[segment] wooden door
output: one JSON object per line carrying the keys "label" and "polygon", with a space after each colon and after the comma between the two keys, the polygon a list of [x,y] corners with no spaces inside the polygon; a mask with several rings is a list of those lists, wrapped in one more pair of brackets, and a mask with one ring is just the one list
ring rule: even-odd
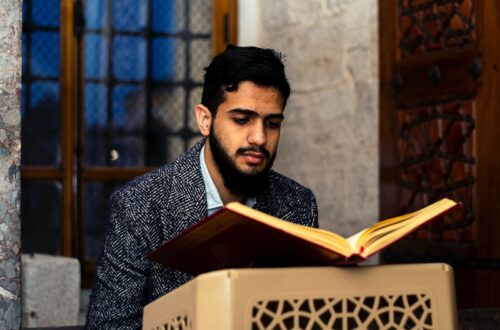
{"label": "wooden door", "polygon": [[380,68],[380,173],[381,216],[384,218],[416,209],[445,196],[460,201],[463,207],[434,224],[425,227],[382,254],[382,261],[386,263],[427,262],[440,261],[450,263],[455,269],[458,307],[477,307],[500,306],[500,287],[496,283],[500,276],[500,156],[495,144],[500,142],[500,101],[499,71],[500,51],[500,1],[462,0],[432,1],[428,0],[379,0]]}

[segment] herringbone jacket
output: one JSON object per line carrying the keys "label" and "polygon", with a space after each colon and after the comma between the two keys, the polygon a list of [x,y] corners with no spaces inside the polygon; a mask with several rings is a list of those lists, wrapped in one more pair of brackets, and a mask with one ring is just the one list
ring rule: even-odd
{"label": "herringbone jacket", "polygon": [[[207,215],[206,194],[198,157],[203,144],[203,139],[172,163],[134,180],[114,193],[110,199],[110,214],[107,224],[102,253],[96,269],[96,282],[91,296],[87,317],[87,327],[93,329],[137,329],[141,327],[143,306],[190,280],[191,276],[172,269],[166,269],[155,263],[144,259],[144,255],[203,218]],[[269,190],[257,197],[255,208],[277,217],[305,225],[318,227],[318,214],[315,198],[310,190],[271,170]]]}

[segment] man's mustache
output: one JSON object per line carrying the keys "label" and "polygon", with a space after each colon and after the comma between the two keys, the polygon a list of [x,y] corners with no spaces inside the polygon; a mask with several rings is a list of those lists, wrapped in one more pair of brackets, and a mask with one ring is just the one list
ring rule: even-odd
{"label": "man's mustache", "polygon": [[236,152],[236,154],[242,155],[247,152],[256,152],[260,153],[264,155],[266,159],[269,159],[270,157],[270,152],[266,149],[264,147],[256,146],[248,146],[250,147],[239,148]]}

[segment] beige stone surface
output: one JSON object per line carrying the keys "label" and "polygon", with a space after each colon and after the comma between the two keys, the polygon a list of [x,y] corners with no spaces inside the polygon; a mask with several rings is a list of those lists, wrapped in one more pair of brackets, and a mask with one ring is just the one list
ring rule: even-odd
{"label": "beige stone surface", "polygon": [[292,94],[285,114],[286,118],[275,168],[312,189],[316,195],[320,211],[320,226],[345,235],[350,235],[378,220],[378,45],[377,0],[287,0],[267,1],[259,0],[260,26],[255,28],[261,30],[258,46],[271,47],[279,50],[286,54],[287,73],[292,87]]}
{"label": "beige stone surface", "polygon": [[22,327],[49,327],[72,326],[79,323],[80,294],[80,266],[78,260],[73,258],[40,254],[28,255],[24,253],[21,257],[22,265]]}

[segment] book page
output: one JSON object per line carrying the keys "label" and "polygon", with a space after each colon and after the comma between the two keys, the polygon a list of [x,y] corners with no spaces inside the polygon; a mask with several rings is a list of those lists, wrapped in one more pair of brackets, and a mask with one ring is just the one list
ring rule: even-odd
{"label": "book page", "polygon": [[358,254],[362,253],[364,248],[361,246],[357,244],[359,239],[367,230],[368,229],[363,229],[363,230],[347,238],[347,241],[351,247],[354,252]]}
{"label": "book page", "polygon": [[301,225],[277,218],[254,209],[249,208],[239,203],[229,203],[225,207],[253,220],[264,223],[274,228],[282,230],[313,243],[320,245],[328,249],[336,251],[346,256],[350,256],[352,253],[352,248],[346,239],[335,233],[322,229],[305,226]]}
{"label": "book page", "polygon": [[453,207],[457,205],[457,203],[451,200],[445,198],[426,207],[418,211],[380,222],[373,226],[365,230],[357,237],[355,248],[363,250],[363,255],[367,256],[381,249],[411,232],[427,222],[437,217]]}
{"label": "book page", "polygon": [[406,222],[409,219],[414,216],[414,213],[411,213],[389,219],[384,220],[377,223],[369,227],[364,229],[346,239],[352,248],[357,254],[361,253],[368,241],[366,237],[368,235],[372,236],[371,233],[376,232],[377,236],[386,234],[386,233],[394,231],[395,225]]}

